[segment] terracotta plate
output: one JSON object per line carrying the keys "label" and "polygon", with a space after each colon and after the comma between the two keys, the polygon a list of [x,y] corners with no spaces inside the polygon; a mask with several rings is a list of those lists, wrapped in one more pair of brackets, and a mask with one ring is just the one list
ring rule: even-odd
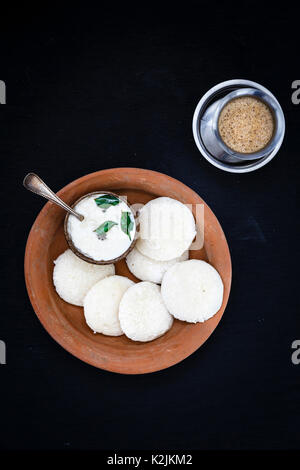
{"label": "terracotta plate", "polygon": [[[231,283],[231,259],[225,236],[217,219],[210,209],[196,193],[184,184],[166,175],[154,171],[132,168],[119,168],[100,171],[78,178],[57,193],[68,205],[87,193],[100,190],[110,190],[121,195],[126,195],[131,203],[143,203],[160,196],[168,196],[188,204],[204,204],[204,247],[200,250],[190,252],[190,257],[209,261],[220,273],[225,287],[222,307],[216,315],[204,323],[190,324],[176,320],[168,333],[152,342],[145,343],[133,342],[124,335],[119,337],[111,337],[93,333],[85,323],[83,309],[66,303],[57,295],[52,282],[53,262],[67,247],[63,226],[65,212],[49,201],[40,212],[30,232],[27,243],[25,257],[25,276],[28,293],[34,310],[44,327],[55,340],[68,351],[80,359],[96,367],[120,373],[133,374],[147,373],[164,369],[181,361],[198,349],[209,337],[220,321],[228,300]],[[127,276],[137,282],[139,281],[128,271],[125,261],[121,260],[116,265],[116,274]]]}

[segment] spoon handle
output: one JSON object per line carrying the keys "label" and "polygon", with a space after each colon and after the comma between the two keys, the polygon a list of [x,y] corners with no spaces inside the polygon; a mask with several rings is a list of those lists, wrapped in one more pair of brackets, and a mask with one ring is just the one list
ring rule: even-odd
{"label": "spoon handle", "polygon": [[54,193],[43,181],[43,180],[34,173],[28,173],[23,180],[23,184],[25,188],[49,200],[58,205],[64,209],[68,212],[76,217],[81,221],[84,219],[84,216],[76,212],[71,208]]}

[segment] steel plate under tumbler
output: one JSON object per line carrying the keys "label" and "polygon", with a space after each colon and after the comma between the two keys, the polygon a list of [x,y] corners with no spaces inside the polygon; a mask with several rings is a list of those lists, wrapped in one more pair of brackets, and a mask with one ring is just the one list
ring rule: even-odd
{"label": "steel plate under tumbler", "polygon": [[[251,81],[239,79],[223,82],[209,90],[202,98],[199,102],[194,113],[193,122],[193,133],[196,144],[203,156],[211,163],[218,168],[228,172],[241,173],[253,171],[267,164],[276,154],[281,146],[284,137],[285,129],[285,121],[282,109],[279,103],[271,92],[257,83]],[[218,125],[220,113],[231,100],[243,97],[250,97],[258,99],[267,105],[273,115],[274,123],[274,131],[272,137],[266,146],[259,150],[253,153],[240,153],[227,146],[220,136]]]}

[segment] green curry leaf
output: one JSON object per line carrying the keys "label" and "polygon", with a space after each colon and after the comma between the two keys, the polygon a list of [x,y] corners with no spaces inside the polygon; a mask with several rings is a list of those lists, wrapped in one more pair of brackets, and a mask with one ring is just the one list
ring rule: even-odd
{"label": "green curry leaf", "polygon": [[110,206],[114,206],[118,205],[120,201],[119,198],[113,195],[108,194],[104,194],[94,199],[97,205],[98,206],[103,209],[106,209],[110,207]]}
{"label": "green curry leaf", "polygon": [[116,222],[108,220],[108,221],[103,222],[98,228],[93,231],[97,233],[99,239],[104,239],[106,238],[106,234],[113,226],[118,225]]}
{"label": "green curry leaf", "polygon": [[130,216],[130,212],[126,212],[122,211],[121,218],[121,228],[123,232],[127,235],[131,241],[131,237],[130,233],[132,230],[134,226],[134,224]]}

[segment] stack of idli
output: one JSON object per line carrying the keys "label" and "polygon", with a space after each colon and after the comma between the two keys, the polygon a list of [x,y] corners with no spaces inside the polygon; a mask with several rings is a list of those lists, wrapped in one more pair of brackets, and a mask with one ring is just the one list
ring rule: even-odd
{"label": "stack of idli", "polygon": [[118,336],[124,334],[133,341],[151,341],[163,335],[171,328],[174,319],[193,323],[206,321],[218,312],[223,302],[223,284],[219,273],[209,264],[201,260],[189,259],[189,249],[196,234],[196,227],[193,215],[189,208],[180,202],[168,197],[161,197],[148,202],[141,210],[139,216],[140,232],[135,248],[128,254],[126,261],[130,272],[142,281],[137,283],[124,276],[115,275],[115,265],[96,265],[88,263],[77,257],[71,250],[67,250],[54,261],[53,282],[59,296],[68,303],[84,307],[84,317],[88,326],[93,332],[111,336]]}
{"label": "stack of idli", "polygon": [[159,197],[148,202],[141,210],[139,214],[139,223],[140,227],[139,236],[135,248],[129,254],[126,259],[127,265],[130,271],[139,279],[156,283],[161,284],[163,276],[168,269],[177,263],[188,259],[189,255],[189,248],[196,234],[196,228],[193,214],[187,206],[177,200],[167,197]]}
{"label": "stack of idli", "polygon": [[122,297],[125,292],[134,282],[127,277],[115,275],[115,268],[114,264],[104,265],[97,265],[86,262],[75,255],[69,248],[54,261],[53,282],[59,296],[65,301],[71,304],[84,307],[84,314],[87,325],[96,333],[100,333],[111,336],[118,336],[124,334],[120,327],[119,316],[119,304]]}
{"label": "stack of idli", "polygon": [[165,305],[172,316],[180,320],[190,322],[203,322],[215,315],[222,305],[223,295],[223,284],[219,273],[209,264],[200,260],[188,260],[189,254],[188,250],[196,234],[196,228],[193,215],[189,208],[180,202],[168,197],[160,197],[149,202],[141,209],[139,217],[140,235],[135,248],[126,258],[128,268],[137,278],[143,281],[150,281],[157,284],[161,284],[161,294]]}

